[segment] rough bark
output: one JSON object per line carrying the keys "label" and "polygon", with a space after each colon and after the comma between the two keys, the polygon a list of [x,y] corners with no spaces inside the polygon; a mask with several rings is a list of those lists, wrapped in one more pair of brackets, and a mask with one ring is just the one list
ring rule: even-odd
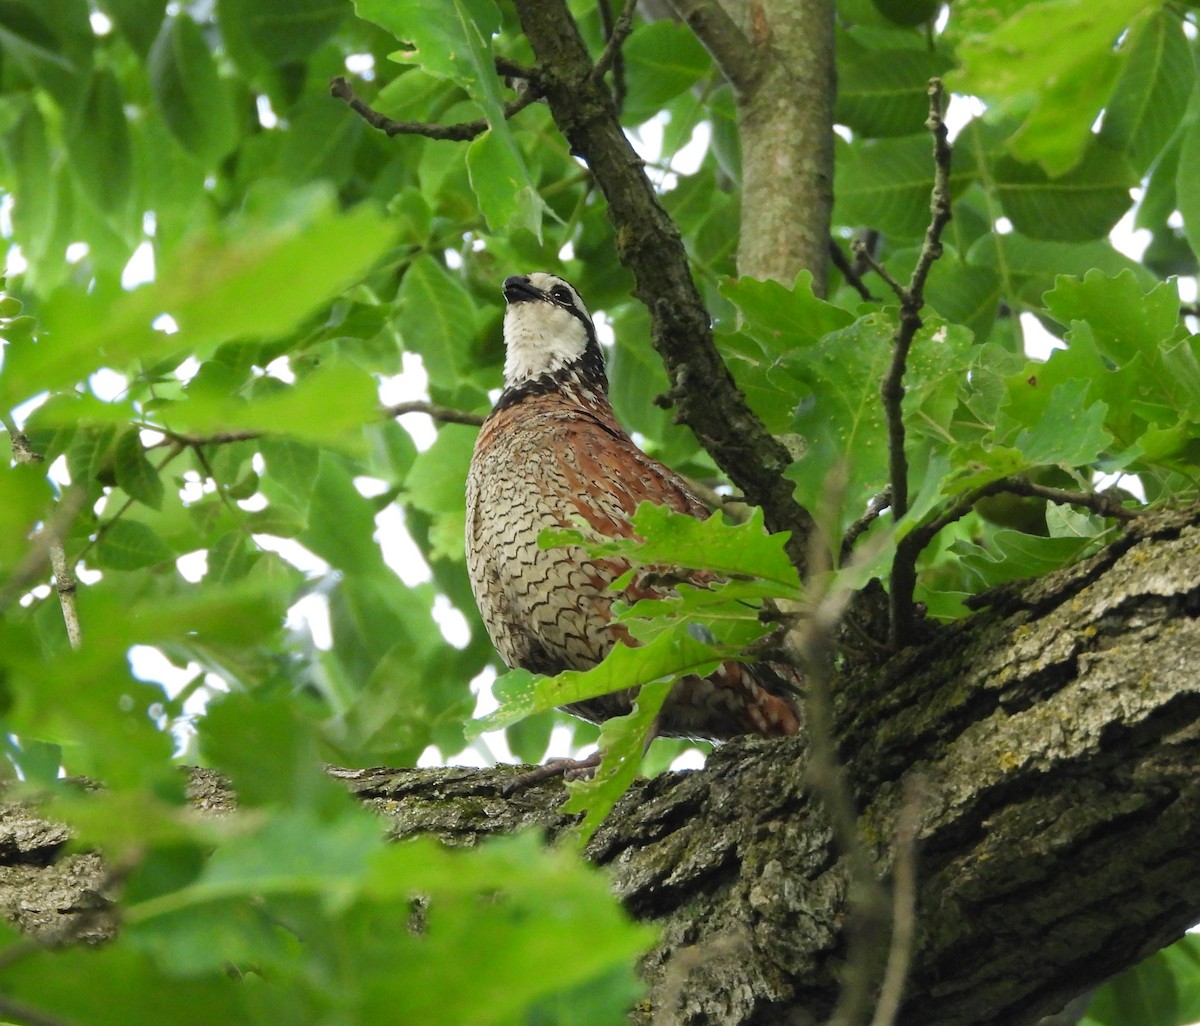
{"label": "rough bark", "polygon": [[[1149,517],[1096,557],[1056,575],[995,593],[988,608],[874,671],[854,670],[836,684],[837,739],[860,806],[859,830],[885,876],[891,863],[894,826],[907,779],[922,777],[919,892],[913,969],[899,1022],[932,1026],[1018,1025],[1059,1009],[1070,997],[1174,939],[1200,914],[1200,512]],[[593,840],[587,854],[611,870],[614,887],[635,914],[662,924],[664,941],[645,961],[652,997],[639,1013],[646,1022],[753,1026],[820,1021],[838,996],[848,880],[844,860],[806,789],[803,740],[733,742],[715,752],[705,769],[640,781]],[[474,844],[486,835],[533,827],[553,835],[564,827],[561,785],[548,783],[507,798],[500,791],[515,769],[451,770],[338,772],[354,792],[388,818],[395,837],[431,831],[456,844]],[[87,911],[102,870],[71,858],[54,861],[64,836],[17,805],[0,811],[0,901],[24,925],[42,931]],[[220,787],[207,775],[195,783],[205,805],[221,808]]]}

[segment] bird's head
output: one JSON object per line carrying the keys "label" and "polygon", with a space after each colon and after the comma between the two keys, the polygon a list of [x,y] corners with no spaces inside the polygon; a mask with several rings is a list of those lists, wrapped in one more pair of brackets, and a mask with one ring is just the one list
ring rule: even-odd
{"label": "bird's head", "polygon": [[565,280],[543,271],[526,275],[514,275],[505,279],[503,291],[507,306],[504,321],[506,353],[504,373],[506,389],[517,389],[531,383],[575,380],[584,385],[606,390],[603,354],[598,343],[592,318],[576,290]]}

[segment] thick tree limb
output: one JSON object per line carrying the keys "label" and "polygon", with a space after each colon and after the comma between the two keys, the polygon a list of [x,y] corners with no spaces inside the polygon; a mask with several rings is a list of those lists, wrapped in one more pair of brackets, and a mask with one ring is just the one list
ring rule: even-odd
{"label": "thick tree limb", "polygon": [[693,282],[679,231],[663,210],[637,156],[622,131],[611,97],[591,76],[592,62],[563,0],[517,0],[518,15],[539,63],[538,78],[555,120],[576,153],[585,159],[608,202],[619,258],[635,277],[634,295],[649,309],[653,341],[673,384],[672,396],[682,417],[714,459],[751,501],[762,506],[770,529],[793,531],[788,553],[801,565],[812,518],[792,498],[793,485],[781,476],[792,458],[749,408],[714,346],[708,315]]}
{"label": "thick tree limb", "polygon": [[[927,648],[906,651],[882,669],[841,680],[836,695],[838,738],[861,808],[860,831],[886,872],[909,778],[922,777],[915,951],[899,1023],[957,1026],[1029,1022],[1173,939],[1200,914],[1200,511],[1140,522],[1100,555],[1059,574],[996,593],[990,610],[946,629]],[[664,925],[664,942],[645,965],[666,1023],[753,1024],[821,1021],[838,997],[846,866],[803,786],[808,757],[801,740],[730,743],[715,752],[704,771],[663,776],[636,787],[592,841],[588,854],[612,868],[615,886],[636,913]],[[506,804],[492,795],[511,770],[489,774],[439,770],[430,792],[410,774],[365,776],[354,784],[365,797],[399,802],[398,833],[432,827],[460,842],[475,840],[495,815],[501,829],[533,821],[554,832],[564,823],[555,811],[561,791],[548,785]]]}
{"label": "thick tree limb", "polygon": [[[881,669],[852,673],[835,684],[836,737],[860,810],[859,831],[882,875],[894,866],[891,838],[911,827],[918,847],[914,942],[908,983],[896,1022],[916,1026],[1013,1026],[1059,1010],[1072,996],[1179,936],[1200,912],[1200,510],[1146,517],[1096,557],[1049,577],[997,591],[988,610],[941,631],[929,646],[900,653]],[[822,1021],[839,997],[847,880],[846,861],[805,785],[809,757],[802,739],[748,740],[720,747],[702,771],[669,774],[638,784],[592,840],[587,855],[611,870],[614,887],[636,915],[660,923],[664,939],[643,966],[652,991],[640,1021],[746,1026]],[[451,844],[473,844],[490,834],[536,827],[552,837],[566,826],[561,783],[546,783],[504,798],[503,787],[522,767],[337,771],[348,787],[387,818],[396,837],[434,831]],[[0,808],[0,902],[30,930],[62,931],[64,922],[87,916],[104,873],[94,855],[71,855],[54,862],[66,836],[19,805]],[[223,807],[219,781],[201,772],[192,788],[207,807]],[[916,776],[923,786],[916,826],[908,782]]]}
{"label": "thick tree limb", "polygon": [[741,275],[791,284],[802,269],[811,271],[816,295],[825,295],[829,236],[833,199],[834,0],[673,0],[675,8],[704,44],[734,88],[742,159],[741,222],[738,251],[738,270]]}
{"label": "thick tree limb", "polygon": [[718,0],[672,0],[672,5],[679,16],[691,29],[708,51],[738,96],[751,94],[765,74],[767,67],[746,36]]}

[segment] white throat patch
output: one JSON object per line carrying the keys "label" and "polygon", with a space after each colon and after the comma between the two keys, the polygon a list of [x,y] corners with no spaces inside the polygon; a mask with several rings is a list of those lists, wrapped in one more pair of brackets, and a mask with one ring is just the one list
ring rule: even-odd
{"label": "white throat patch", "polygon": [[580,359],[586,350],[588,337],[585,325],[568,311],[551,303],[533,300],[514,303],[508,306],[504,319],[504,336],[506,347],[504,374],[506,389],[561,369]]}

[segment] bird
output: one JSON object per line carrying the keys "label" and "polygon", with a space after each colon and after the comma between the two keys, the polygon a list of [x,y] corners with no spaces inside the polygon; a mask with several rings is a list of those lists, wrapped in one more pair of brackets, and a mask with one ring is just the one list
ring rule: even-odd
{"label": "bird", "polygon": [[[537,272],[504,279],[504,387],[477,435],[466,484],[466,559],[471,587],[489,637],[506,665],[548,675],[596,666],[616,644],[637,644],[613,615],[613,601],[662,596],[670,586],[661,575],[641,575],[622,592],[609,588],[631,565],[619,556],[592,557],[579,545],[540,549],[537,539],[544,528],[575,529],[581,519],[598,535],[625,539],[633,535],[630,519],[640,502],[649,501],[702,520],[710,515],[709,507],[677,473],[642,451],[619,423],[609,400],[605,360],[591,315],[574,286],[555,274]],[[675,683],[655,722],[654,735],[721,741],[742,735],[785,736],[800,732],[799,673],[786,663],[726,661],[708,676],[686,675]],[[631,712],[635,688],[562,706],[565,711],[596,724]]]}

